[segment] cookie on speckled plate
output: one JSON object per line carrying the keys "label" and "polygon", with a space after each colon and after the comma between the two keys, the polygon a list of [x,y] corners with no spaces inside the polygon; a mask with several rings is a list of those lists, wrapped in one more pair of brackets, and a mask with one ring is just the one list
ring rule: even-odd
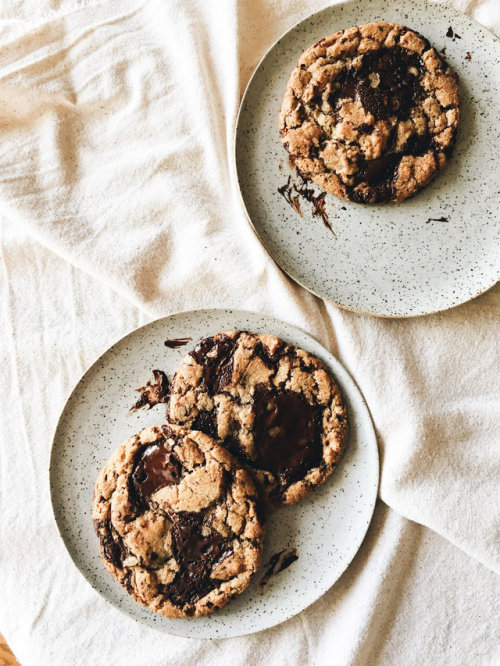
{"label": "cookie on speckled plate", "polygon": [[136,601],[167,617],[189,617],[209,614],[245,590],[260,565],[264,532],[255,486],[249,475],[226,450],[205,434],[170,425],[145,429],[121,445],[111,457],[98,477],[94,492],[93,522],[99,539],[101,554],[107,569],[125,588]]}
{"label": "cookie on speckled plate", "polygon": [[442,170],[451,154],[455,141],[459,119],[459,94],[456,74],[423,36],[404,26],[385,22],[374,22],[341,31],[320,40],[303,53],[289,79],[280,115],[280,130],[282,141],[301,174],[334,195],[360,203],[375,203],[387,201],[402,201],[415,194],[426,185]]}
{"label": "cookie on speckled plate", "polygon": [[169,420],[207,433],[221,441],[250,471],[268,509],[284,504],[293,504],[308,495],[314,487],[324,482],[333,471],[343,451],[347,433],[347,415],[339,390],[321,362],[316,357],[273,336],[232,330],[203,340],[182,361],[172,381],[167,413]]}

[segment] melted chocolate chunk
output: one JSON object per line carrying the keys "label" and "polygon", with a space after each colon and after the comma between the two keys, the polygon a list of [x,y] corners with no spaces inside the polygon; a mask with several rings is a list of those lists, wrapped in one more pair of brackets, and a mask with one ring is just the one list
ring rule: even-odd
{"label": "melted chocolate chunk", "polygon": [[279,573],[287,568],[298,559],[297,550],[294,548],[288,551],[283,550],[273,555],[265,566],[266,567],[266,571],[259,584],[263,587],[267,584],[272,575]]}
{"label": "melted chocolate chunk", "polygon": [[[123,561],[125,560],[129,553],[125,546],[121,537],[112,526],[110,521],[106,521],[105,528],[105,536],[103,536],[101,531],[98,532],[102,549],[105,559],[121,569]],[[102,522],[96,521],[96,528],[104,526]]]}
{"label": "melted chocolate chunk", "polygon": [[408,119],[413,104],[422,91],[420,82],[424,68],[422,61],[418,55],[396,45],[390,49],[382,49],[364,54],[359,69],[351,68],[342,73],[336,81],[340,86],[330,94],[328,100],[332,107],[336,107],[341,99],[354,99],[358,96],[364,108],[374,116],[376,120],[383,119],[396,115],[400,119]]}
{"label": "melted chocolate chunk", "polygon": [[[332,107],[337,107],[342,99],[354,99],[358,98],[365,110],[372,114],[376,120],[385,120],[394,115],[400,120],[407,119],[415,102],[422,93],[421,80],[425,68],[420,56],[398,46],[389,49],[382,49],[364,54],[359,69],[352,68],[343,72],[337,80],[338,88],[329,95],[329,102]],[[427,135],[414,135],[409,139],[401,152],[387,154],[365,163],[360,169],[358,182],[367,182],[373,192],[366,194],[356,190],[354,186],[346,186],[347,194],[352,201],[364,203],[371,198],[375,190],[375,201],[386,201],[393,197],[393,184],[396,178],[400,161],[404,155],[421,155],[432,148],[432,138]],[[362,124],[359,130],[366,132],[372,129],[370,125]]]}
{"label": "melted chocolate chunk", "polygon": [[372,185],[393,179],[400,161],[403,155],[389,154],[376,159],[369,161],[364,168],[362,177],[368,184]]}
{"label": "melted chocolate chunk", "polygon": [[[389,153],[379,158],[365,162],[364,168],[360,169],[360,180],[367,182],[376,193],[377,197],[377,201],[389,200],[392,196],[392,185],[397,177],[398,168],[402,158],[406,155],[411,155],[415,156],[422,155],[428,151],[433,147],[433,141],[431,136],[427,134],[421,135],[414,134],[410,137],[404,146],[401,152],[395,153]],[[354,190],[354,188],[346,186],[347,192],[350,199],[357,202],[364,203],[365,199],[363,193]]]}
{"label": "melted chocolate chunk", "polygon": [[166,486],[176,485],[180,482],[182,475],[182,464],[174,452],[169,449],[164,441],[159,443],[157,442],[142,449],[135,461],[134,469],[131,476],[131,483],[136,495],[147,502],[157,490]]}
{"label": "melted chocolate chunk", "polygon": [[154,406],[158,404],[167,402],[169,393],[169,382],[165,373],[160,370],[152,370],[154,379],[147,382],[146,386],[136,389],[141,395],[139,399],[130,410],[134,411],[147,406],[149,410]]}
{"label": "melted chocolate chunk", "polygon": [[432,137],[428,134],[421,135],[415,134],[408,139],[403,149],[403,154],[407,155],[411,155],[415,156],[422,155],[428,151],[433,147],[433,141]]}
{"label": "melted chocolate chunk", "polygon": [[193,339],[189,337],[184,337],[186,338],[168,339],[164,341],[164,345],[169,348],[174,349],[178,348],[185,345],[190,341]]}
{"label": "melted chocolate chunk", "polygon": [[374,126],[366,123],[361,123],[358,128],[359,131],[365,133],[369,133],[373,131],[374,130]]}
{"label": "melted chocolate chunk", "polygon": [[317,422],[319,417],[319,410],[311,406],[301,394],[289,391],[271,391],[262,385],[257,385],[255,389],[255,416],[254,435],[258,450],[260,465],[278,476],[281,482],[287,485],[303,477],[307,470],[319,465],[322,457],[322,447],[318,432]]}
{"label": "melted chocolate chunk", "polygon": [[207,389],[210,393],[219,392],[229,383],[232,375],[233,363],[233,355],[236,342],[227,336],[224,336],[217,339],[211,338],[207,338],[201,341],[190,354],[199,364],[203,365],[203,375],[202,382],[206,385]]}
{"label": "melted chocolate chunk", "polygon": [[216,439],[218,438],[217,426],[216,419],[216,414],[214,410],[209,412],[199,412],[192,425],[192,430],[198,430]]}
{"label": "melted chocolate chunk", "polygon": [[236,434],[230,434],[225,438],[223,443],[225,448],[232,454],[240,461],[248,463],[252,462],[250,458],[245,450]]}
{"label": "melted chocolate chunk", "polygon": [[180,569],[171,583],[163,588],[166,597],[173,603],[179,606],[195,603],[211,591],[217,584],[217,580],[211,577],[211,573],[216,565],[231,552],[229,540],[213,529],[203,525],[199,517],[195,514],[183,512],[173,516],[172,538],[173,552]]}
{"label": "melted chocolate chunk", "polygon": [[[261,359],[263,362],[269,369],[274,370],[276,360],[276,356],[272,354],[266,346],[260,342],[256,346],[254,350],[254,355]],[[280,347],[282,346],[280,342]]]}

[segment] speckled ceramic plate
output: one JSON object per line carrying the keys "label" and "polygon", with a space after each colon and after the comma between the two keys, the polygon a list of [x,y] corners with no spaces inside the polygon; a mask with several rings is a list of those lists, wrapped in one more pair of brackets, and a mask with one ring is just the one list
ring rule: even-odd
{"label": "speckled ceramic plate", "polygon": [[[243,98],[235,136],[235,165],[242,198],[251,222],[262,243],[277,263],[295,280],[314,293],[347,308],[380,316],[403,317],[419,315],[446,309],[471,299],[495,284],[500,277],[500,230],[498,216],[499,199],[498,176],[500,165],[498,110],[500,106],[500,46],[495,37],[468,17],[446,7],[415,0],[354,0],[332,6],[303,20],[275,43],[257,67]],[[278,117],[288,78],[300,54],[315,41],[338,30],[375,20],[402,23],[426,36],[437,49],[445,49],[445,57],[459,75],[462,100],[458,142],[448,167],[427,187],[413,198],[402,203],[367,205],[345,202],[328,193],[325,207],[331,230],[313,212],[312,204],[299,197],[302,217],[277,190],[299,180],[289,165],[278,131]],[[312,185],[316,196],[323,191]],[[451,25],[454,37],[446,36]]]}
{"label": "speckled ceramic plate", "polygon": [[[199,638],[220,638],[253,633],[286,620],[311,604],[333,585],[353,558],[363,539],[369,524],[377,494],[379,465],[376,439],[367,407],[357,387],[338,361],[313,338],[297,328],[267,316],[247,312],[224,310],[200,310],[173,315],[153,322],[129,334],[105,352],[83,376],[67,401],[56,430],[51,455],[50,478],[52,503],[58,528],[73,561],[91,585],[110,602],[136,620],[176,635]],[[298,559],[285,570],[272,576],[267,586],[260,585],[264,570],[259,572],[248,590],[223,609],[205,618],[169,620],[139,606],[107,572],[99,556],[97,539],[91,521],[92,494],[96,477],[112,451],[127,438],[144,427],[164,423],[164,407],[160,405],[148,411],[128,413],[138,396],[133,390],[149,379],[152,369],[163,369],[171,377],[188,348],[168,349],[163,344],[166,339],[191,337],[193,347],[200,338],[230,329],[243,329],[274,334],[317,355],[331,371],[341,389],[348,406],[351,432],[346,452],[338,468],[327,482],[302,503],[276,511],[268,519],[264,563],[274,554],[285,549],[296,548]]]}

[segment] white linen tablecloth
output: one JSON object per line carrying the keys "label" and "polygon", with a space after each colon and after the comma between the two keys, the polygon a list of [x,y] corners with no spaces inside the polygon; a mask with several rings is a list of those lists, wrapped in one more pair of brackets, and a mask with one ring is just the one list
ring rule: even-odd
{"label": "white linen tablecloth", "polygon": [[[0,421],[0,628],[23,666],[202,664],[433,664],[500,664],[499,621],[500,573],[500,385],[500,284],[468,304],[440,314],[408,320],[384,320],[348,312],[319,300],[286,278],[262,248],[245,219],[231,174],[231,143],[240,96],[255,64],[272,41],[300,18],[331,3],[318,0],[262,0],[36,1],[8,0],[0,5],[0,286],[2,414]],[[371,409],[382,457],[380,496],[369,533],[352,565],[333,588],[311,607],[283,625],[252,636],[213,642],[178,638],[138,625],[101,599],[74,568],[57,534],[51,514],[47,472],[51,435],[67,395],[82,373],[107,346],[129,330],[159,316],[196,307],[236,307],[266,312],[308,330],[334,352],[355,378]],[[500,4],[496,0],[456,1],[452,3],[500,35]]]}

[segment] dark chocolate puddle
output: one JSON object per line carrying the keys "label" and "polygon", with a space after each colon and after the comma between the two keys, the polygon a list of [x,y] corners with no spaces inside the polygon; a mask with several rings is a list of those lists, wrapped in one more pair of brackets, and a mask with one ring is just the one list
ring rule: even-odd
{"label": "dark chocolate puddle", "polygon": [[287,486],[303,477],[305,472],[319,465],[322,457],[322,448],[318,425],[320,410],[311,406],[301,394],[292,391],[270,390],[259,383],[255,388],[255,413],[254,436],[258,451],[258,466],[270,471],[277,476],[282,484]]}
{"label": "dark chocolate puddle", "polygon": [[181,481],[183,468],[182,463],[166,441],[162,440],[146,446],[139,450],[134,461],[134,468],[130,478],[130,483],[136,498],[147,503],[157,490],[167,486],[176,485]]}
{"label": "dark chocolate puddle", "polygon": [[232,551],[228,540],[215,530],[205,525],[197,514],[183,512],[172,515],[172,541],[175,558],[179,565],[179,570],[172,582],[162,588],[165,595],[171,602],[180,607],[195,603],[215,588],[219,581],[211,577],[212,570]]}

